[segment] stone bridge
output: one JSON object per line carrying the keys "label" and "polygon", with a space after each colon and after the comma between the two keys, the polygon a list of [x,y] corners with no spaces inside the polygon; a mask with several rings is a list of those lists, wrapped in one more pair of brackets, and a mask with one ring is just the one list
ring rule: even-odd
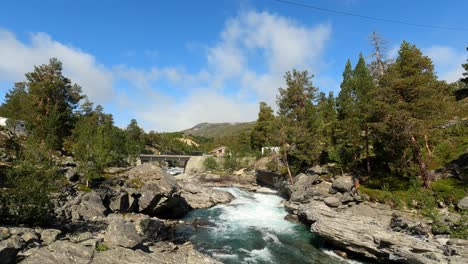
{"label": "stone bridge", "polygon": [[184,166],[184,172],[190,159],[195,157],[199,157],[201,156],[183,155],[156,155],[146,154],[142,154],[141,153],[140,158],[141,163],[151,162],[156,161],[168,161],[183,162]]}

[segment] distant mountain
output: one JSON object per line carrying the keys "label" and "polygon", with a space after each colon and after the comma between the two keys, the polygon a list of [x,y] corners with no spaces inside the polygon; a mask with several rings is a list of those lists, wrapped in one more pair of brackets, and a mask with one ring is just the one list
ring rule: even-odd
{"label": "distant mountain", "polygon": [[253,128],[255,124],[255,120],[254,122],[248,122],[226,123],[201,123],[189,129],[182,131],[184,133],[188,135],[201,136],[211,138],[217,138],[225,136],[234,136],[240,134],[241,132],[249,130]]}

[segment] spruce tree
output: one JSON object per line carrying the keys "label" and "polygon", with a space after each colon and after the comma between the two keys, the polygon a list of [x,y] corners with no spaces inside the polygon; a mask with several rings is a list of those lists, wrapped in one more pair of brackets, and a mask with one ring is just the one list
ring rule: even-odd
{"label": "spruce tree", "polygon": [[360,131],[359,138],[362,138],[361,143],[364,147],[364,153],[360,153],[366,159],[366,170],[369,177],[371,172],[370,155],[370,129],[373,116],[373,102],[374,84],[373,79],[366,65],[365,59],[361,53],[358,62],[353,72],[353,84],[354,88],[357,113]]}
{"label": "spruce tree", "polygon": [[354,83],[354,74],[350,60],[348,58],[343,75],[343,80],[340,86],[341,89],[337,98],[337,112],[338,116],[337,139],[337,148],[335,157],[343,169],[354,171],[359,157],[360,135],[361,132],[359,122],[359,116],[356,98],[356,91]]}
{"label": "spruce tree", "polygon": [[259,151],[263,147],[272,147],[275,143],[275,137],[274,139],[275,130],[274,126],[275,118],[272,108],[264,102],[260,102],[260,106],[258,116],[258,118],[254,127],[251,134],[251,141],[252,149]]}

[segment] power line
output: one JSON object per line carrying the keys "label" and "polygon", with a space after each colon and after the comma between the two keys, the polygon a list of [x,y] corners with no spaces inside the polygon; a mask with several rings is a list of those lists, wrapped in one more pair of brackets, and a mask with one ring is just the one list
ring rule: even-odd
{"label": "power line", "polygon": [[345,12],[316,6],[299,3],[290,1],[282,0],[275,0],[273,1],[284,3],[282,4],[287,4],[316,10],[326,12],[355,17],[357,17],[372,20],[380,21],[405,25],[410,26],[429,28],[449,30],[468,31],[468,28],[450,27],[438,26],[412,23],[399,20],[396,20],[376,17]]}

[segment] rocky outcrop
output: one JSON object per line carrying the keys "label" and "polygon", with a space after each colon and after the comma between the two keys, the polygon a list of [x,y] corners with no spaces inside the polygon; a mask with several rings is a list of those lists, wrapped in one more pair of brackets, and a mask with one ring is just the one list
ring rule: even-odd
{"label": "rocky outcrop", "polygon": [[[411,213],[392,210],[388,205],[379,204],[367,202],[355,191],[353,182],[350,176],[337,177],[332,183],[318,180],[314,181],[305,181],[305,175],[298,175],[296,183],[306,186],[292,186],[291,201],[286,203],[287,210],[291,213],[297,215],[299,219],[310,226],[310,230],[334,246],[351,253],[376,261],[404,263],[462,263],[468,253],[468,248],[463,246],[466,240],[447,242],[451,241],[442,237],[433,236],[429,224]],[[319,190],[328,189],[327,193],[315,192],[313,197],[310,190]]]}
{"label": "rocky outcrop", "polygon": [[140,250],[132,250],[124,248],[116,248],[105,251],[95,253],[94,257],[90,263],[95,264],[133,263],[146,264],[177,264],[184,263],[197,264],[201,263],[214,264],[220,263],[212,258],[202,254],[195,250],[192,245],[186,244],[178,246],[168,242],[161,242],[149,247],[149,252],[144,252]]}
{"label": "rocky outcrop", "polygon": [[181,195],[187,202],[189,206],[193,209],[208,208],[220,203],[227,203],[233,200],[234,198],[230,193],[202,186],[194,183],[186,182],[181,182],[180,184],[182,191]]}
{"label": "rocky outcrop", "polygon": [[93,248],[88,247],[78,244],[73,243],[68,241],[57,241],[48,246],[32,250],[29,254],[30,254],[25,260],[20,263],[25,264],[67,264],[90,263],[91,259],[93,258],[94,252]]}

